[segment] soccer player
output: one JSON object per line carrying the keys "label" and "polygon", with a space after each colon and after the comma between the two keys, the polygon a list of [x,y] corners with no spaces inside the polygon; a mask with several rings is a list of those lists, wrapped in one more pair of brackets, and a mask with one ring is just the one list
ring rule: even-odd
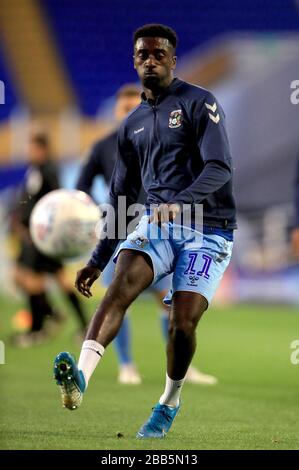
{"label": "soccer player", "polygon": [[[117,139],[117,129],[105,138],[98,141],[93,145],[79,176],[76,188],[85,192],[91,195],[91,192],[94,180],[97,176],[103,176],[106,183],[109,187],[116,159]],[[141,384],[141,378],[135,365],[132,360],[129,317],[125,315],[122,325],[114,341],[115,348],[118,356],[119,368],[118,382],[125,384]],[[128,114],[130,112],[140,104],[140,87],[134,84],[125,84],[117,91],[116,103],[114,112],[116,120],[119,125]],[[166,341],[168,336],[168,326],[169,308],[163,304],[163,300],[169,290],[171,283],[171,276],[168,276],[152,285],[150,289],[157,301],[161,309],[161,328]],[[197,384],[212,385],[217,383],[216,377],[203,373],[195,368],[194,366],[190,366],[186,375],[186,381]],[[111,284],[113,277],[115,264],[111,258],[102,275],[102,282],[107,287]],[[138,198],[138,202],[142,204],[146,202],[146,194],[142,189]]]}
{"label": "soccer player", "polygon": [[52,307],[46,292],[46,275],[50,274],[54,278],[72,306],[80,324],[80,333],[86,329],[87,321],[79,298],[68,280],[62,263],[41,253],[35,246],[32,241],[29,230],[30,215],[36,203],[46,194],[51,191],[59,188],[58,173],[56,166],[51,158],[50,143],[47,135],[39,132],[31,136],[28,147],[28,156],[29,166],[21,192],[12,215],[12,227],[19,238],[21,249],[14,272],[14,279],[17,286],[21,288],[27,298],[32,317],[32,325],[28,332],[14,336],[14,344],[21,347],[27,347],[45,340],[44,321],[47,316],[58,319],[59,317]]}
{"label": "soccer player", "polygon": [[[141,182],[147,194],[147,211],[136,230],[119,246],[114,278],[92,320],[77,365],[69,353],[62,352],[54,360],[54,376],[61,389],[63,404],[70,409],[75,409],[79,406],[92,374],[104,354],[106,348],[116,335],[121,325],[124,314],[135,298],[146,288],[158,279],[173,272],[172,289],[167,300],[171,301],[169,332],[167,350],[167,368],[165,389],[149,418],[136,434],[139,439],[162,438],[167,434],[180,407],[180,397],[186,374],[196,348],[196,325],[208,307],[221,278],[230,261],[233,241],[233,231],[236,227],[235,204],[232,192],[232,165],[223,111],[215,98],[209,91],[175,78],[177,35],[172,29],[163,25],[154,24],[141,27],[134,33],[134,65],[143,86],[142,103],[121,125],[118,136],[118,155],[110,190],[111,202],[116,208],[121,194],[126,196],[128,206],[136,201]],[[77,273],[76,284],[79,291],[87,297],[91,296],[91,286],[103,270],[119,241],[107,237],[100,240],[87,265]],[[183,230],[180,213],[185,210],[184,205],[191,205],[192,223]],[[201,240],[197,230],[199,225],[198,204],[203,204],[203,235]]]}

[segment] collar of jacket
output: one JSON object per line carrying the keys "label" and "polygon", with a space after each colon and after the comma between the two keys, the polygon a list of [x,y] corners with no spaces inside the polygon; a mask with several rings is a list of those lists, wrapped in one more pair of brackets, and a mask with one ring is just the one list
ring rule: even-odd
{"label": "collar of jacket", "polygon": [[155,100],[148,100],[144,92],[143,91],[141,95],[142,101],[143,103],[148,104],[152,106],[153,104],[156,105],[160,103],[166,96],[174,92],[175,89],[177,88],[181,81],[177,78],[174,78],[170,85],[166,88],[157,96]]}

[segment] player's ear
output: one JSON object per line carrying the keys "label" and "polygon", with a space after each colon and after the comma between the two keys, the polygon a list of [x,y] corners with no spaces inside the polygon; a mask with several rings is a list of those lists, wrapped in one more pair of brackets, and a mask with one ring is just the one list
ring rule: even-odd
{"label": "player's ear", "polygon": [[133,59],[134,69],[136,70],[135,60],[135,56],[133,53]]}
{"label": "player's ear", "polygon": [[175,56],[172,56],[172,65],[171,69],[174,70],[176,68],[177,62],[177,56],[173,55]]}

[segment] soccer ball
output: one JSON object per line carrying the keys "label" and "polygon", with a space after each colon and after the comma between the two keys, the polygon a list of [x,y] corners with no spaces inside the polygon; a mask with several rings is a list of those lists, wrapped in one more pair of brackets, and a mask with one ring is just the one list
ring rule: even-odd
{"label": "soccer ball", "polygon": [[100,218],[100,212],[98,208],[91,198],[86,193],[76,190],[57,189],[47,194],[38,201],[33,210],[30,219],[30,233],[35,246],[45,255],[58,259],[76,258],[84,255],[91,251],[94,247],[97,241],[96,236],[96,225]]}

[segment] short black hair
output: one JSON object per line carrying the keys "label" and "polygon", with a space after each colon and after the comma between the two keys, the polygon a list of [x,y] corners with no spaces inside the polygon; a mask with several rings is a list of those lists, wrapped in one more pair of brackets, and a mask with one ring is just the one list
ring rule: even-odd
{"label": "short black hair", "polygon": [[175,31],[170,27],[166,26],[162,24],[146,24],[139,28],[134,32],[134,46],[139,38],[146,37],[156,37],[165,38],[169,40],[174,49],[177,47],[178,41],[178,37]]}

